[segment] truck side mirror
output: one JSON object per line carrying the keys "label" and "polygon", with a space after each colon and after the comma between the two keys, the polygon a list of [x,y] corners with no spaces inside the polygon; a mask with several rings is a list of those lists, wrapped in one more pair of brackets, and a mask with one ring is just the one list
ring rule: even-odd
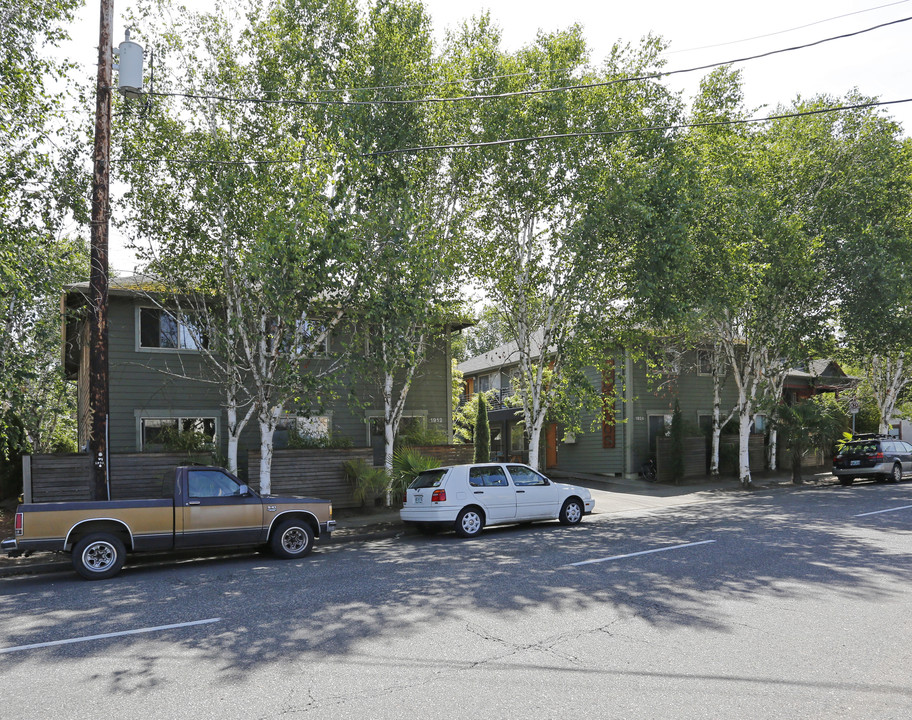
{"label": "truck side mirror", "polygon": [[250,491],[248,485],[244,484],[243,484],[239,486],[239,488],[238,495],[243,496],[248,496],[250,495]]}

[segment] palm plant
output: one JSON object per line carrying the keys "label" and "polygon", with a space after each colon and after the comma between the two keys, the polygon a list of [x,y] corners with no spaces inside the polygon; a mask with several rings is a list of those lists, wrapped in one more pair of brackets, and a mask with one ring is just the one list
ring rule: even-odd
{"label": "palm plant", "polygon": [[813,400],[807,400],[791,405],[784,405],[778,409],[774,423],[784,439],[790,457],[792,480],[794,484],[802,484],[802,460],[809,452],[834,443],[842,431],[841,423],[828,407]]}

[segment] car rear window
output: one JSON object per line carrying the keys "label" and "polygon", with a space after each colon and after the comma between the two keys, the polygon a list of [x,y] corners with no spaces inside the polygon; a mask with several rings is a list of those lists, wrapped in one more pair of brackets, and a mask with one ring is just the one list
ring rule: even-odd
{"label": "car rear window", "polygon": [[429,488],[438,487],[448,470],[447,469],[437,469],[421,472],[413,482],[408,486],[412,489]]}
{"label": "car rear window", "polygon": [[854,456],[875,454],[881,450],[878,442],[852,442],[847,444],[837,453],[841,456],[854,455]]}

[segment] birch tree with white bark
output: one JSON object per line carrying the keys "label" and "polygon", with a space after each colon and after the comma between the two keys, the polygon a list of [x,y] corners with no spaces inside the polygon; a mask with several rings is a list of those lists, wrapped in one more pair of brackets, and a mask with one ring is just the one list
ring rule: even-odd
{"label": "birch tree with white bark", "polygon": [[[636,243],[661,236],[666,209],[657,199],[665,177],[670,141],[662,134],[611,135],[523,140],[548,135],[613,131],[671,120],[678,110],[678,101],[661,84],[621,82],[572,92],[548,92],[553,88],[605,81],[657,67],[661,45],[651,38],[638,47],[615,47],[599,69],[592,69],[580,27],[538,36],[535,42],[513,54],[500,51],[498,33],[483,21],[463,29],[463,40],[456,39],[454,55],[467,58],[466,67],[494,77],[483,86],[486,93],[501,96],[478,104],[478,142],[489,143],[475,153],[478,215],[474,226],[477,250],[473,269],[507,330],[507,339],[516,343],[518,368],[512,386],[520,399],[530,465],[538,467],[542,428],[556,417],[556,408],[574,389],[581,365],[601,364],[619,328],[617,317],[627,310],[642,267]],[[594,362],[594,346],[606,348],[601,360]],[[518,142],[497,144],[506,138]]]}
{"label": "birch tree with white bark", "polygon": [[723,68],[705,77],[694,110],[694,121],[708,125],[694,130],[688,138],[698,166],[696,213],[692,222],[694,257],[690,301],[704,309],[697,315],[710,329],[727,361],[737,393],[736,409],[739,440],[738,480],[745,489],[752,486],[748,443],[758,406],[781,388],[782,373],[805,354],[808,344],[825,332],[829,309],[826,300],[822,242],[806,229],[801,204],[805,198],[795,191],[796,181],[791,175],[790,145],[782,139],[796,129],[775,124],[761,130],[749,130],[745,125],[718,123],[743,118],[739,75]]}
{"label": "birch tree with white bark", "polygon": [[[332,227],[328,188],[336,171],[334,129],[319,104],[302,103],[314,78],[331,81],[342,56],[353,41],[350,4],[322,2],[249,2],[241,14],[224,10],[207,13],[169,12],[165,1],[139,6],[135,22],[156,57],[156,93],[146,105],[127,107],[118,138],[123,155],[132,161],[117,165],[128,187],[125,202],[134,211],[127,228],[140,252],[202,332],[199,345],[212,377],[221,385],[228,419],[229,464],[236,468],[238,440],[245,425],[255,419],[260,429],[260,490],[267,495],[270,490],[274,430],[287,411],[297,416],[320,412],[313,399],[327,395],[327,377],[338,365],[326,351],[327,341],[349,307],[358,279],[347,239]],[[278,88],[293,102],[272,102]]]}
{"label": "birch tree with white bark", "polygon": [[[358,248],[364,271],[359,309],[353,322],[358,328],[348,358],[354,373],[369,385],[366,396],[352,397],[360,408],[381,406],[384,441],[384,466],[391,484],[393,480],[393,455],[401,421],[407,410],[410,390],[434,353],[445,346],[448,316],[454,314],[465,256],[461,243],[465,194],[459,178],[460,160],[445,150],[422,151],[418,149],[447,142],[458,133],[463,110],[421,100],[462,91],[459,84],[449,84],[447,63],[434,53],[430,19],[421,4],[407,0],[387,0],[368,8],[361,20],[359,39],[349,67],[348,85],[355,87],[353,103],[340,114],[349,160],[341,167],[333,199],[335,218]],[[387,489],[387,504],[391,503],[390,484]]]}

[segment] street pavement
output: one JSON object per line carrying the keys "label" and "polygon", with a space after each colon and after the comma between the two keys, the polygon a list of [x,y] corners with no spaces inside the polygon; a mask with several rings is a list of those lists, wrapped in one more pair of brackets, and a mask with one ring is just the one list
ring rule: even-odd
{"label": "street pavement", "polygon": [[[589,475],[573,475],[562,473],[550,473],[554,481],[571,483],[589,488],[595,501],[594,515],[629,515],[709,502],[723,493],[743,492],[736,478],[724,478],[713,480],[703,478],[676,485],[649,482],[642,480]],[[366,509],[361,511],[340,510],[335,513],[337,526],[330,539],[317,542],[316,552],[325,544],[333,545],[406,535],[417,532],[400,522],[398,510]],[[12,558],[0,554],[0,578],[5,577],[70,571],[72,567],[69,556],[57,553],[37,553],[28,557]],[[780,488],[797,490],[825,485],[836,484],[835,478],[827,470],[806,470],[803,486],[792,485],[789,473],[754,473],[753,480],[756,489]],[[168,556],[155,556],[164,564],[169,564]],[[136,560],[128,557],[128,564]]]}

